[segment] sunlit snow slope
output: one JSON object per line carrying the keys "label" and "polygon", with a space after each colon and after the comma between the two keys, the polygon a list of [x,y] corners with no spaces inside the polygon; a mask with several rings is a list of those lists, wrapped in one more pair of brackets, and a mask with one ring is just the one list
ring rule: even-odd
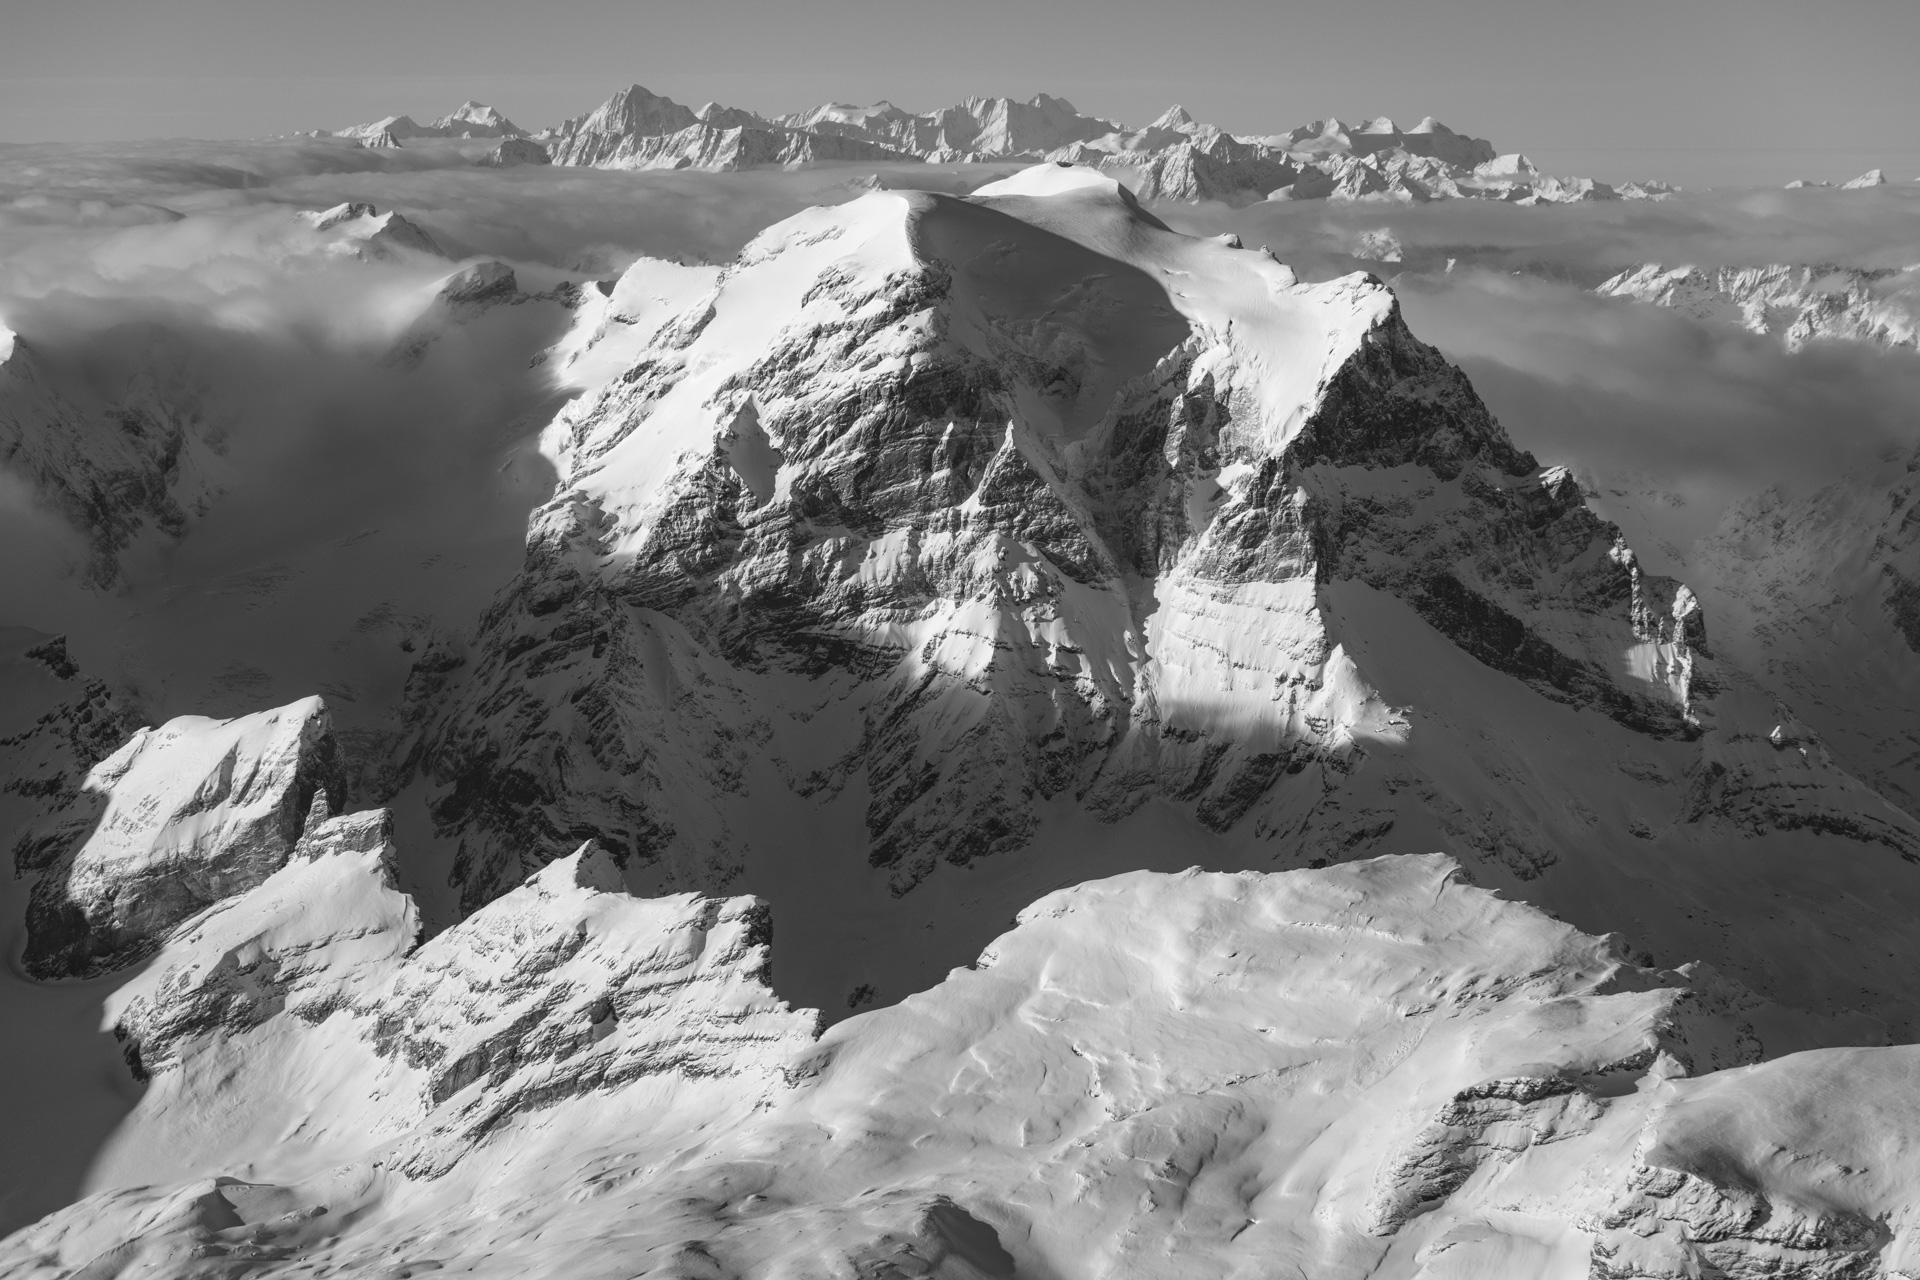
{"label": "sunlit snow slope", "polygon": [[1388,858],[1285,874],[1136,873],[1049,894],[971,964],[928,991],[820,1033],[767,990],[766,908],[752,899],[630,898],[606,855],[584,847],[424,945],[410,900],[394,890],[384,814],[328,818],[319,804],[285,867],[177,931],[148,969],[108,1000],[107,1017],[151,1085],[92,1173],[93,1196],[0,1243],[8,1275],[221,1275],[444,1270],[491,1276],[1206,1276],[1851,1274],[1896,1267],[1912,1251],[1910,1050],[1805,1051],[1740,1068],[1803,1042],[1807,1024],[1702,970],[1640,970],[1603,941],[1468,884],[1444,856]]}
{"label": "sunlit snow slope", "polygon": [[[466,643],[433,648],[417,666],[398,780],[419,779],[469,910],[582,839],[597,838],[642,890],[763,891],[792,939],[786,989],[830,1008],[931,982],[1039,891],[1126,866],[1161,866],[1169,840],[1211,866],[1301,865],[1373,852],[1453,850],[1485,876],[1671,962],[1702,955],[1782,1000],[1908,1025],[1911,998],[1886,956],[1919,956],[1920,827],[1834,760],[1773,696],[1714,657],[1713,626],[1685,585],[1644,573],[1619,532],[1592,514],[1570,475],[1516,451],[1457,369],[1406,331],[1391,293],[1365,275],[1305,286],[1265,252],[1172,234],[1093,170],[1047,164],[965,198],[881,191],[771,227],[724,269],[641,262],[561,349],[566,367],[625,369],[564,411],[546,437],[563,480],[532,522],[525,568]],[[1830,946],[1840,920],[1872,944]]]}

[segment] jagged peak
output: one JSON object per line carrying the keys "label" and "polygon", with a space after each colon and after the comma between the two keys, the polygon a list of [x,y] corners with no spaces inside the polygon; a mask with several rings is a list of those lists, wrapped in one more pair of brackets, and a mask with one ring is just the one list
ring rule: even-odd
{"label": "jagged peak", "polygon": [[1076,115],[1079,114],[1073,104],[1064,98],[1053,97],[1041,91],[1026,101],[1028,105],[1047,110]]}
{"label": "jagged peak", "polygon": [[327,230],[346,222],[364,218],[379,217],[377,208],[372,203],[348,201],[308,215],[315,230]]}

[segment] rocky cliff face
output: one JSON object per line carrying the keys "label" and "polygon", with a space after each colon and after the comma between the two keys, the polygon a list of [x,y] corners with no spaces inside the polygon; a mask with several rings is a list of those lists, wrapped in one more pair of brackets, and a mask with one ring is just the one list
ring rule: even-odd
{"label": "rocky cliff face", "polygon": [[149,331],[128,333],[126,346],[148,348],[138,373],[112,389],[92,388],[50,366],[32,345],[0,326],[0,465],[32,485],[40,499],[85,537],[89,555],[82,571],[90,585],[111,586],[119,579],[118,555],[143,534],[177,535],[218,487],[224,428],[204,410],[202,393],[174,363],[167,334]]}
{"label": "rocky cliff face", "polygon": [[316,697],[286,708],[224,722],[184,716],[156,729],[143,729],[88,771],[74,801],[20,840],[15,855],[18,873],[39,873],[29,911],[24,966],[37,978],[88,976],[120,968],[151,953],[175,926],[209,905],[262,882],[291,856],[309,805],[334,770],[334,747],[325,708]]}
{"label": "rocky cliff face", "polygon": [[[1688,736],[1701,621],[1682,587],[1646,578],[1569,482],[1514,450],[1457,370],[1409,335],[1385,287],[1364,277],[1308,288],[1264,254],[1172,236],[1110,183],[1056,169],[972,200],[882,194],[803,216],[764,235],[609,388],[566,413],[553,436],[569,480],[535,521],[526,572],[484,622],[457,710],[427,730],[439,821],[463,841],[458,872],[474,905],[520,878],[530,851],[588,831],[627,860],[671,866],[668,882],[723,886],[743,859],[726,813],[781,701],[823,681],[860,707],[856,735],[791,778],[805,792],[864,786],[870,855],[903,893],[938,864],[1019,848],[1033,835],[1037,803],[1065,795],[1110,818],[1164,795],[1225,830],[1310,762],[1349,762],[1367,738],[1405,732],[1327,632],[1317,592],[1334,576],[1393,591],[1468,652],[1558,698],[1658,735]],[[1619,683],[1613,651],[1639,641],[1656,652],[1654,679]]]}

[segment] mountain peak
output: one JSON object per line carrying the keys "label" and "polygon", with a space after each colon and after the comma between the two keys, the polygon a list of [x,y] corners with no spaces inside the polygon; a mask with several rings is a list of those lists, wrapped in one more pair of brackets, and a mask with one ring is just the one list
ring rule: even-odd
{"label": "mountain peak", "polygon": [[[1025,99],[974,96],[953,107],[914,114],[885,99],[865,107],[838,101],[771,119],[711,100],[695,110],[634,82],[591,111],[539,135],[553,164],[610,168],[728,170],[834,162],[900,163],[1064,160],[1111,170],[1145,199],[1319,199],[1413,201],[1474,197],[1534,203],[1619,198],[1661,198],[1673,189],[1652,183],[1613,187],[1583,178],[1550,178],[1533,169],[1502,171],[1491,142],[1456,132],[1429,115],[1408,129],[1383,114],[1352,125],[1333,115],[1278,134],[1241,137],[1201,121],[1177,104],[1141,129],[1081,114],[1071,101],[1042,92]],[[343,132],[370,146],[399,146],[414,137],[524,136],[522,131],[488,105],[471,101],[427,127],[401,116]],[[539,162],[535,152],[502,153],[484,163]]]}

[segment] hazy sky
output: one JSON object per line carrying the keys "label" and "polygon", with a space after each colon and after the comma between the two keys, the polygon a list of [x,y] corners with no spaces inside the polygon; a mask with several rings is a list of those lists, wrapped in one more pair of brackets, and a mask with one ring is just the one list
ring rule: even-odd
{"label": "hazy sky", "polygon": [[1878,165],[1900,180],[1920,176],[1920,0],[1369,0],[1348,4],[1197,0],[1070,4],[981,0],[972,3],[558,0],[0,0],[0,140],[261,136],[405,113],[428,119],[476,96],[532,129],[584,111],[634,80],[693,105],[712,99],[768,113],[836,98],[928,109],[974,94],[1060,94],[1084,110],[1139,125],[1175,101],[1232,131],[1273,131],[1325,115],[1437,117],[1557,170],[1606,178],[1655,177],[1686,183],[1779,183],[1796,176],[1843,178]]}

